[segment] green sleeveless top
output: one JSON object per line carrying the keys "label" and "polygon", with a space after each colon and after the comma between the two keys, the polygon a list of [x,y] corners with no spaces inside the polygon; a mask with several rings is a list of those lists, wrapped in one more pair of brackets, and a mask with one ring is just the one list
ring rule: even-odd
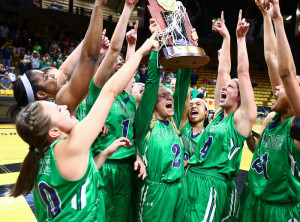
{"label": "green sleeveless top", "polygon": [[77,110],[77,118],[80,122],[81,121],[85,118],[86,114],[86,104],[82,102],[78,105]]}
{"label": "green sleeveless top", "polygon": [[254,153],[250,170],[249,170],[246,184],[250,189],[254,195],[267,202],[284,203],[300,202],[300,149],[296,147],[292,138],[289,136],[292,117],[289,118],[279,124],[281,117],[277,112],[273,119],[269,123],[263,132]]}
{"label": "green sleeveless top", "polygon": [[105,211],[104,204],[104,200],[102,196],[101,187],[103,183],[96,165],[91,155],[85,175],[81,179],[72,181],[64,178],[60,173],[55,162],[54,147],[60,140],[58,140],[51,145],[44,158],[41,159],[39,163],[39,171],[36,179],[36,183],[33,192],[34,202],[38,221],[104,221]]}
{"label": "green sleeveless top", "polygon": [[[144,92],[137,111],[135,125],[136,143],[144,163],[147,167],[147,179],[152,181],[166,183],[179,182],[184,176],[184,150],[179,136],[168,121],[157,120],[152,130],[150,128],[153,112],[157,97],[159,86],[160,74],[160,70],[157,66],[157,52],[153,51],[150,56],[149,63],[148,74]],[[179,127],[181,118],[183,111],[186,97],[190,80],[190,69],[178,70],[178,78],[176,82],[176,87],[173,95],[174,103],[174,114],[173,119],[177,128]],[[147,136],[150,130],[151,130],[149,139]]]}
{"label": "green sleeveless top", "polygon": [[193,133],[193,129],[189,121],[182,129],[181,132],[181,136],[184,147],[184,160],[187,161],[189,160],[191,156],[195,153],[196,148],[200,138],[200,136],[203,131],[195,135]]}
{"label": "green sleeveless top", "polygon": [[[134,143],[133,126],[135,118],[136,106],[136,101],[134,97],[129,93],[123,91],[115,100],[104,124],[109,128],[109,133],[104,137],[99,135],[91,146],[92,150],[93,157],[97,156],[100,153],[110,145],[117,139],[121,137],[125,137],[130,140],[133,145],[130,147],[122,147],[117,150],[109,159],[123,159],[131,156],[135,154],[136,152]],[[96,86],[93,79],[90,86],[89,94],[86,101],[86,115],[88,114],[99,95],[102,89]]]}
{"label": "green sleeveless top", "polygon": [[240,134],[237,130],[234,123],[234,112],[225,118],[224,117],[224,110],[219,113],[216,116],[211,122],[205,129],[201,135],[199,141],[195,154],[190,160],[189,163],[197,166],[198,168],[212,171],[224,175],[227,179],[231,179],[238,175],[240,163],[241,161],[242,151],[246,137]]}

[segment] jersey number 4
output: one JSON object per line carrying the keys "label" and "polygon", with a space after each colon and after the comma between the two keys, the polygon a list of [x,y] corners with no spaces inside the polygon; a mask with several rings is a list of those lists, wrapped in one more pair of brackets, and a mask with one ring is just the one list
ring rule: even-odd
{"label": "jersey number 4", "polygon": [[208,139],[205,143],[204,146],[200,151],[201,155],[202,154],[200,158],[203,159],[205,158],[209,150],[213,140],[213,137],[211,136],[210,135]]}
{"label": "jersey number 4", "polygon": [[[267,153],[264,153],[262,157],[260,158],[255,159],[252,164],[251,167],[254,170],[259,174],[264,173],[265,180],[268,180],[267,165],[269,153],[265,152]],[[260,150],[258,150],[258,155],[260,152]]]}

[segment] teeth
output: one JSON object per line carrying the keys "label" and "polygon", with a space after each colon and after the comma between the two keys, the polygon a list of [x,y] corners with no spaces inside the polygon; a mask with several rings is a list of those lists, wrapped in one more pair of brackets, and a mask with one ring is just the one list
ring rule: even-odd
{"label": "teeth", "polygon": [[172,102],[169,101],[165,104],[168,105],[172,105]]}

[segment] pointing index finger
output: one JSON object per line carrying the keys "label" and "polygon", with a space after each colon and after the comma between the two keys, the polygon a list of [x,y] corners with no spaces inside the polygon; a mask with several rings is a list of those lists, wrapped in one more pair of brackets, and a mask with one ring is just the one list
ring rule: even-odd
{"label": "pointing index finger", "polygon": [[240,22],[242,18],[242,10],[240,10],[239,13],[238,21]]}
{"label": "pointing index finger", "polygon": [[153,40],[155,39],[158,33],[157,29],[151,36],[150,39]]}
{"label": "pointing index finger", "polygon": [[221,22],[224,23],[224,11],[222,11],[221,14]]}
{"label": "pointing index finger", "polygon": [[137,20],[135,24],[134,31],[136,32],[138,28],[139,21]]}

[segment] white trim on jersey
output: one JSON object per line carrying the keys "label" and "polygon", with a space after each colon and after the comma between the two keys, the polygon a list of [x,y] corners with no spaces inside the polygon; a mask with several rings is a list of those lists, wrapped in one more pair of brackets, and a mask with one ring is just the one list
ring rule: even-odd
{"label": "white trim on jersey", "polygon": [[141,192],[141,196],[140,201],[141,199],[140,204],[140,210],[139,212],[140,222],[143,222],[142,218],[143,214],[143,206],[146,200],[147,192],[149,188],[149,186],[144,185],[142,188]]}

